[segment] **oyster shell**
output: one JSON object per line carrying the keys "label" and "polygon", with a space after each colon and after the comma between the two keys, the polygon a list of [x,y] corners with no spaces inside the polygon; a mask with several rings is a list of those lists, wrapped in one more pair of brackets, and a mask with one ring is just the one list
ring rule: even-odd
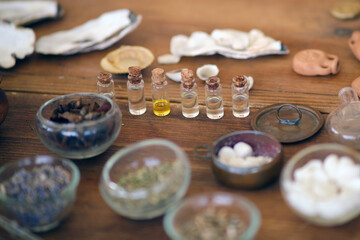
{"label": "oyster shell", "polygon": [[230,58],[240,59],[244,59],[266,55],[277,54],[288,54],[289,52],[286,47],[279,41],[274,40],[274,39],[264,35],[260,30],[254,29],[247,33],[231,29],[215,29],[210,35],[204,32],[194,32],[188,37],[184,35],[177,35],[172,38],[170,44],[170,50],[173,55],[180,56],[212,55],[217,53]]}
{"label": "oyster shell", "polygon": [[253,86],[254,82],[254,80],[252,76],[244,76],[247,78],[249,86],[249,88],[248,86],[249,90],[251,90]]}
{"label": "oyster shell", "polygon": [[207,64],[202,66],[198,68],[197,67],[196,73],[199,78],[204,81],[210,77],[215,76],[217,76],[219,72],[219,70],[217,66],[212,64]]}
{"label": "oyster shell", "polygon": [[187,70],[187,68],[182,68],[184,69],[177,69],[166,72],[166,76],[170,79],[176,82],[181,82],[181,77],[182,79],[181,72],[183,70]]}
{"label": "oyster shell", "polygon": [[4,21],[11,22],[17,25],[24,25],[39,21],[43,19],[50,18],[57,18],[62,16],[63,12],[60,6],[56,1],[0,1],[0,20]]}
{"label": "oyster shell", "polygon": [[42,37],[36,42],[35,52],[43,54],[56,55],[68,55],[87,52],[104,49],[110,46],[122,38],[136,28],[140,24],[142,17],[133,13],[127,9],[121,9],[102,14],[100,17],[89,21],[81,25],[69,30],[61,31]]}
{"label": "oyster shell", "polygon": [[21,59],[25,58],[28,55],[32,54],[34,50],[35,34],[33,30],[29,28],[16,27],[14,24],[2,22],[0,20],[0,63],[0,67],[5,68],[10,68],[14,66],[16,62],[16,58]]}
{"label": "oyster shell", "polygon": [[149,66],[154,61],[154,56],[150,50],[146,48],[138,46],[121,46],[121,47],[109,53],[101,60],[100,64],[103,70],[113,73],[117,74],[128,73],[128,68],[131,66],[139,66],[143,69]]}

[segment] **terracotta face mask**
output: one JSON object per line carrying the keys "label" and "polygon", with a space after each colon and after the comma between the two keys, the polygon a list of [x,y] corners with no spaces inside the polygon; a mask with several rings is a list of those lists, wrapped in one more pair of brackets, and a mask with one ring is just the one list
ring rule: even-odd
{"label": "terracotta face mask", "polygon": [[337,74],[340,69],[339,58],[335,55],[329,54],[317,49],[307,49],[299,52],[294,56],[293,61],[293,70],[297,73],[301,75],[310,76],[322,75]]}
{"label": "terracotta face mask", "polygon": [[356,58],[360,61],[360,31],[354,31],[352,34],[351,38],[348,40],[348,44],[353,53]]}

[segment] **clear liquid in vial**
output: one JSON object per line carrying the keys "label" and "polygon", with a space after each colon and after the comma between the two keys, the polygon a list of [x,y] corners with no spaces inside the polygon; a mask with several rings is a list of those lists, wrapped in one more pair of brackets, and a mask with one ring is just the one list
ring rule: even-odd
{"label": "clear liquid in vial", "polygon": [[234,94],[232,97],[232,108],[233,114],[235,117],[242,118],[247,117],[249,114],[249,96],[246,94]]}
{"label": "clear liquid in vial", "polygon": [[142,87],[140,88],[138,88],[128,89],[128,94],[129,112],[133,115],[141,115],[145,113],[146,111],[146,107],[144,93],[144,88]]}
{"label": "clear liquid in vial", "polygon": [[188,118],[192,118],[198,116],[199,112],[198,99],[197,93],[195,92],[183,92],[181,98],[182,96],[182,113],[184,117]]}
{"label": "clear liquid in vial", "polygon": [[208,118],[213,119],[219,119],[223,117],[224,116],[224,112],[223,103],[222,97],[214,96],[210,96],[206,98],[206,113]]}

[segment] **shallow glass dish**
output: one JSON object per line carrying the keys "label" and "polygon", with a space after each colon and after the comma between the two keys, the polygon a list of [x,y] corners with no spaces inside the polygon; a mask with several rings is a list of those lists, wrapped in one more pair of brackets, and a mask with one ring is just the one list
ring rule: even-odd
{"label": "shallow glass dish", "polygon": [[322,217],[318,214],[314,216],[305,213],[299,208],[295,206],[291,203],[290,195],[289,191],[294,188],[289,188],[286,184],[295,180],[294,172],[312,160],[317,159],[323,162],[326,157],[331,154],[335,154],[338,156],[346,156],[351,158],[356,164],[360,164],[360,153],[351,148],[338,144],[327,143],[325,144],[319,144],[308,147],[298,152],[290,159],[282,170],[280,182],[282,195],[288,205],[296,214],[304,219],[309,222],[316,225],[329,227],[341,225],[357,217],[360,213],[360,206],[354,211],[352,210],[347,212],[340,217],[333,218],[331,219]]}
{"label": "shallow glass dish", "polygon": [[[257,131],[239,131],[223,136],[215,142],[214,141],[211,153],[212,157],[212,167],[215,177],[221,182],[231,187],[247,189],[254,189],[262,187],[277,178],[280,174],[282,166],[282,148],[280,143],[273,137],[269,134]],[[253,150],[255,156],[265,156],[273,158],[270,162],[259,166],[241,168],[229,166],[221,163],[218,157],[218,154],[221,148],[225,146],[233,147],[237,142],[244,142],[250,145]]]}
{"label": "shallow glass dish", "polygon": [[185,194],[190,182],[191,174],[190,166],[186,154],[176,145],[168,140],[156,139],[152,139],[139,142],[123,149],[114,154],[106,163],[103,169],[100,182],[100,192],[105,201],[114,211],[123,216],[132,219],[150,219],[164,214],[167,209],[181,199]]}
{"label": "shallow glass dish", "polygon": [[[57,154],[64,157],[74,159],[81,159],[93,157],[102,153],[111,146],[116,139],[120,132],[122,120],[122,116],[119,108],[116,103],[104,96],[98,94],[88,93],[77,93],[60,96],[50,100],[41,106],[36,115],[35,124],[36,131],[41,141],[48,149]],[[81,99],[84,104],[89,104],[95,101],[101,106],[105,101],[109,102],[111,106],[104,116],[100,117],[99,119],[77,123],[57,123],[49,120],[54,110],[58,108],[59,104],[67,104],[73,100],[77,100]]]}
{"label": "shallow glass dish", "polygon": [[[68,216],[75,201],[76,196],[76,192],[80,177],[79,171],[76,165],[72,162],[68,160],[50,156],[33,156],[14,162],[6,164],[0,169],[0,200],[2,212],[11,219],[17,220],[19,224],[33,231],[40,232],[47,231],[57,226],[61,220]],[[40,168],[45,166],[49,166],[53,169],[60,167],[66,171],[69,175],[69,183],[61,188],[59,192],[55,196],[43,197],[35,199],[27,198],[23,199],[12,197],[7,194],[5,185],[15,174],[20,172],[20,170],[31,171],[35,168]],[[24,180],[20,180],[16,183],[12,184],[12,188],[15,188],[25,184]],[[32,192],[36,192],[36,196],[40,196],[38,187]]]}
{"label": "shallow glass dish", "polygon": [[[179,204],[169,209],[166,214],[163,221],[164,227],[167,234],[172,240],[195,239],[200,239],[247,240],[253,239],[259,228],[261,223],[261,216],[257,208],[253,203],[239,195],[223,192],[212,192],[199,194],[186,199]],[[219,232],[221,236],[217,237]]]}

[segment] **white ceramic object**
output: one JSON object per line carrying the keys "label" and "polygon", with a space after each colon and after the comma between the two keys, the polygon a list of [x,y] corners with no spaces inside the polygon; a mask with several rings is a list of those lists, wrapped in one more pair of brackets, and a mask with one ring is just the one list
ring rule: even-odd
{"label": "white ceramic object", "polygon": [[212,64],[207,64],[197,68],[197,69],[196,73],[199,79],[204,80],[204,81],[210,77],[215,76],[217,76],[219,72],[219,70],[217,66]]}
{"label": "white ceramic object", "polygon": [[101,50],[111,46],[133,30],[140,24],[142,17],[133,13],[127,9],[121,9],[102,14],[101,16],[69,30],[61,31],[57,32],[41,37],[36,43],[35,51],[38,53],[52,55],[69,55],[79,53],[89,52],[95,50]]}
{"label": "white ceramic object", "polygon": [[18,59],[22,59],[29,55],[33,53],[34,49],[35,38],[35,34],[33,30],[29,28],[16,27],[14,24],[6,23],[0,21],[0,67],[5,68],[10,68],[14,66],[16,62],[16,58]]}

